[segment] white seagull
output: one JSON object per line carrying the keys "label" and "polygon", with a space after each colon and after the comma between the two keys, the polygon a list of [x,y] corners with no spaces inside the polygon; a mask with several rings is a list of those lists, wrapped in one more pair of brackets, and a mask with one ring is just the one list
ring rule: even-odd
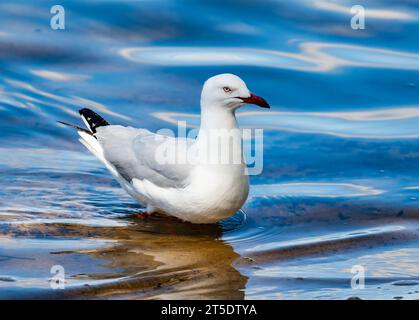
{"label": "white seagull", "polygon": [[[213,223],[231,216],[240,209],[247,198],[249,189],[248,177],[245,173],[246,165],[243,160],[242,139],[235,117],[235,110],[245,104],[254,104],[264,108],[271,107],[264,99],[251,93],[242,79],[232,74],[219,74],[205,81],[201,94],[201,123],[196,139],[177,138],[148,131],[149,130],[110,124],[95,112],[86,108],[79,110],[82,119],[87,127],[86,129],[59,121],[61,123],[76,128],[80,136],[79,141],[94,155],[101,161],[126,192],[146,208],[147,214],[158,212],[174,216],[180,219],[194,223]],[[225,151],[239,161],[218,161],[218,153],[220,149]],[[198,155],[193,162],[188,155],[193,151],[193,155]],[[239,137],[239,143],[234,143],[235,138]],[[169,152],[174,157],[166,157]],[[217,139],[213,138],[215,132]]]}

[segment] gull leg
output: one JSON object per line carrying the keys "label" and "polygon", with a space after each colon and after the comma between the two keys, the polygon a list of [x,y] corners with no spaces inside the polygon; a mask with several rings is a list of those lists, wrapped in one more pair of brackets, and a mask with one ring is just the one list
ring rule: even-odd
{"label": "gull leg", "polygon": [[141,218],[143,219],[147,218],[151,216],[151,214],[155,212],[155,208],[150,205],[148,205],[145,211],[138,213],[135,215],[137,218]]}
{"label": "gull leg", "polygon": [[145,212],[141,212],[134,215],[136,216],[134,217],[144,219],[148,218],[148,217],[152,214],[146,211],[143,211]]}

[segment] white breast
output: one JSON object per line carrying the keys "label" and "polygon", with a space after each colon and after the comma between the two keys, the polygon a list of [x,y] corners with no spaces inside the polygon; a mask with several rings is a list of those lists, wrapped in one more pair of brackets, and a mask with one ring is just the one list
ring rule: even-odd
{"label": "white breast", "polygon": [[249,189],[248,177],[243,172],[241,165],[236,165],[221,168],[197,166],[191,174],[190,184],[186,187],[181,189],[171,188],[160,188],[146,181],[134,181],[135,188],[141,192],[141,194],[147,196],[147,205],[154,207],[158,211],[172,215],[184,220],[197,223],[213,223],[230,216],[240,209],[247,198]]}

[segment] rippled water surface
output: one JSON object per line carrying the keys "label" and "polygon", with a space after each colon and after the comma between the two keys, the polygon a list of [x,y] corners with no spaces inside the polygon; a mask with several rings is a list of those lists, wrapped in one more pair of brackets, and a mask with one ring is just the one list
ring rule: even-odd
{"label": "rippled water surface", "polygon": [[[88,298],[163,299],[169,298],[342,299],[357,297],[364,299],[419,299],[419,287],[419,4],[415,1],[347,1],[315,0],[287,1],[60,1],[66,11],[66,29],[54,31],[49,26],[51,1],[18,1],[0,2],[0,298]],[[176,129],[177,120],[186,120],[191,129],[199,124],[199,99],[201,84],[211,75],[230,72],[241,76],[252,90],[268,100],[273,108],[265,112],[248,105],[237,114],[240,126],[264,128],[264,169],[262,174],[251,177],[251,192],[242,212],[217,225],[194,225],[163,216],[141,219],[134,216],[143,209],[124,193],[106,170],[78,142],[75,132],[57,125],[56,120],[80,124],[77,111],[82,106],[95,109],[111,122],[157,130],[163,128]],[[350,29],[350,6],[361,3],[367,10],[365,31]],[[66,290],[52,290],[49,282],[52,265],[63,265],[66,275]],[[353,266],[363,266],[365,270],[365,289],[352,290],[351,284]]]}

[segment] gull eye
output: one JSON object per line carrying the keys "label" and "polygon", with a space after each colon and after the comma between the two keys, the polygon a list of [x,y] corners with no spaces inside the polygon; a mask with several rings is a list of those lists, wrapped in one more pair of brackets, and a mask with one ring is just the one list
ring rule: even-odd
{"label": "gull eye", "polygon": [[223,87],[224,92],[229,93],[232,91],[231,88],[226,86],[227,87]]}

